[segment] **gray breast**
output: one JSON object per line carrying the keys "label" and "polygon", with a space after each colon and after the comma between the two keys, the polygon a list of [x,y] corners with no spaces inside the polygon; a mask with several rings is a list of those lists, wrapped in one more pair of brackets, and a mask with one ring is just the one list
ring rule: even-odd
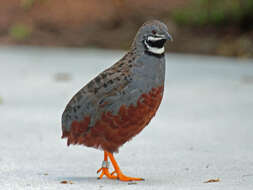
{"label": "gray breast", "polygon": [[137,101],[140,97],[142,94],[150,92],[152,88],[154,88],[159,87],[164,85],[165,73],[165,61],[164,57],[156,57],[148,55],[145,54],[134,61],[133,66],[131,69],[131,77],[132,77],[131,81],[122,91],[119,96],[110,97],[111,100],[113,100],[112,104],[107,106],[107,110],[113,113],[113,114],[117,114],[118,111],[121,105],[123,104],[127,106],[131,105],[136,105]]}
{"label": "gray breast", "polygon": [[136,60],[136,65],[137,66],[133,67],[132,73],[133,71],[133,79],[132,88],[140,89],[143,93],[148,93],[152,88],[164,85],[165,73],[165,61],[164,56],[160,57],[151,56],[146,54],[145,55]]}
{"label": "gray breast", "polygon": [[[109,88],[104,89],[100,90],[95,94],[88,91],[87,86],[85,87],[76,94],[67,106],[63,114],[62,121],[63,126],[67,132],[70,130],[71,123],[75,120],[79,121],[85,119],[83,118],[89,116],[91,120],[89,126],[92,127],[101,116],[102,113],[106,112],[110,112],[113,114],[117,114],[121,106],[124,105],[128,106],[131,105],[136,105],[138,99],[142,94],[147,93],[153,88],[159,87],[164,85],[165,71],[165,61],[164,57],[159,57],[153,56],[146,54],[141,55],[143,56],[139,56],[132,62],[132,66],[130,70],[129,77],[126,82],[123,89],[117,90],[112,93],[108,92]],[[114,83],[113,86],[121,85],[122,87],[122,82],[118,83]],[[107,103],[103,106],[100,105],[105,102]]]}

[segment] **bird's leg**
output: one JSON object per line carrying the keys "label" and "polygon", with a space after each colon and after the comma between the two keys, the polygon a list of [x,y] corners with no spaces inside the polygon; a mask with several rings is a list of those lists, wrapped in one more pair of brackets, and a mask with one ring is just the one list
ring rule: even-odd
{"label": "bird's leg", "polygon": [[108,178],[112,179],[116,179],[117,177],[110,174],[109,169],[108,154],[105,150],[104,152],[104,159],[102,163],[102,167],[98,170],[97,169],[97,173],[101,172],[100,177],[99,175],[98,179],[102,179],[102,178],[105,174]]}
{"label": "bird's leg", "polygon": [[138,178],[125,176],[121,171],[118,164],[117,163],[113,155],[113,154],[108,152],[107,154],[109,157],[115,170],[115,171],[110,174],[114,177],[114,173],[115,174],[117,175],[115,177],[120,180],[123,181],[140,181],[145,179],[141,178]]}

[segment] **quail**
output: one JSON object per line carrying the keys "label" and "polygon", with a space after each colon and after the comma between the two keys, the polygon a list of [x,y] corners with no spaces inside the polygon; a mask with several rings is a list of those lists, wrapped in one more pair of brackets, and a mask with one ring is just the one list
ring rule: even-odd
{"label": "quail", "polygon": [[[150,121],[154,116],[161,102],[163,96],[165,75],[165,58],[164,54],[165,50],[164,45],[167,40],[172,41],[172,37],[168,32],[167,26],[163,23],[157,20],[152,20],[144,23],[140,28],[137,33],[129,51],[116,63],[98,75],[73,96],[73,97],[67,105],[62,115],[62,138],[67,138],[67,145],[73,144],[77,144],[104,150],[104,159],[102,163],[102,167],[96,173],[101,172],[99,179],[105,176],[111,179],[118,179],[122,181],[133,181],[144,180],[141,178],[129,177],[123,174],[112,153],[118,152],[119,147],[130,140],[147,126]],[[109,158],[114,168],[114,172],[109,173]]]}

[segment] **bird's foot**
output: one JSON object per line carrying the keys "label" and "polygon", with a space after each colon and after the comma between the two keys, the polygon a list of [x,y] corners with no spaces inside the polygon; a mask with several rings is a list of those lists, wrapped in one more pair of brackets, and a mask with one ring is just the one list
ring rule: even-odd
{"label": "bird's foot", "polygon": [[143,178],[129,177],[124,175],[121,171],[119,172],[114,171],[114,172],[111,173],[111,176],[116,177],[116,179],[123,181],[144,181],[144,179]]}
{"label": "bird's foot", "polygon": [[[116,161],[113,156],[113,154],[108,152],[104,151],[104,161],[102,163],[102,167],[96,172],[99,173],[101,172],[100,177],[99,175],[98,179],[103,179],[101,178],[105,175],[110,179],[117,179],[123,181],[142,181],[145,179],[141,178],[129,177],[124,175],[121,171]],[[108,155],[112,162],[113,168],[114,166],[115,171],[111,173],[109,172],[109,168]]]}
{"label": "bird's foot", "polygon": [[100,173],[101,171],[100,177],[99,175],[98,179],[102,179],[104,175],[108,177],[110,179],[117,179],[117,176],[115,176],[111,174],[110,175],[109,168],[109,162],[107,161],[103,161],[102,166],[98,171],[97,169],[97,173]]}

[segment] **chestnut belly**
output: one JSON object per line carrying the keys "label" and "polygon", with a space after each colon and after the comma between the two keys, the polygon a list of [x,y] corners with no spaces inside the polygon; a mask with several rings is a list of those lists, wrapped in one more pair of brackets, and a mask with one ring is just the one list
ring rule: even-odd
{"label": "chestnut belly", "polygon": [[138,98],[136,105],[132,105],[126,106],[123,104],[116,115],[114,115],[110,112],[106,112],[102,114],[101,118],[96,122],[94,126],[88,127],[90,122],[90,118],[86,117],[81,121],[73,121],[71,125],[70,131],[63,131],[62,138],[68,137],[68,145],[73,144],[81,144],[86,146],[91,147],[102,149],[111,152],[117,152],[119,147],[136,135],[147,125],[155,114],[161,102],[163,94],[163,86],[157,88],[153,88],[149,93],[143,94]]}

